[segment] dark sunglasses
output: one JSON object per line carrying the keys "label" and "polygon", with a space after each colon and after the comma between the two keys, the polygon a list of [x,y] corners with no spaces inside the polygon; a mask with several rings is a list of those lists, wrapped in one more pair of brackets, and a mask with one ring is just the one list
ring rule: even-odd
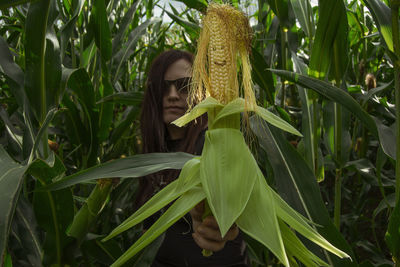
{"label": "dark sunglasses", "polygon": [[174,85],[178,92],[182,94],[190,92],[189,91],[190,86],[192,82],[192,81],[191,77],[184,77],[174,80],[164,80],[164,84],[165,88],[164,89],[165,91],[170,89],[171,85]]}

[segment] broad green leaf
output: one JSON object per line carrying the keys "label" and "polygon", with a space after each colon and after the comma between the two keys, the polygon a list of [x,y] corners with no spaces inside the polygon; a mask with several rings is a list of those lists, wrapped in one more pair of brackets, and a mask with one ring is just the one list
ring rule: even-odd
{"label": "broad green leaf", "polygon": [[172,123],[180,127],[184,126],[185,125],[195,119],[207,112],[208,110],[219,107],[223,107],[224,106],[215,99],[211,97],[207,97],[207,98],[198,104],[188,113],[187,113],[181,117],[174,121]]}
{"label": "broad green leaf", "polygon": [[301,28],[311,40],[311,39],[314,35],[315,30],[314,19],[311,7],[310,2],[309,0],[290,0],[291,4],[296,17],[300,24]]}
{"label": "broad green leaf", "polygon": [[153,153],[136,155],[111,161],[86,169],[57,181],[45,187],[41,190],[56,190],[69,187],[69,186],[88,181],[102,178],[125,177],[141,177],[165,169],[181,169],[187,161],[193,158],[193,155],[181,152],[177,152],[175,153]]}
{"label": "broad green leaf", "polygon": [[24,84],[24,74],[19,66],[14,62],[13,57],[9,49],[7,42],[0,35],[0,72],[4,73],[8,80],[9,85],[12,93],[16,99],[19,106],[22,107],[24,103],[25,95],[25,91],[23,90]]}
{"label": "broad green leaf", "polygon": [[378,0],[365,0],[363,1],[370,11],[378,27],[379,31],[383,38],[388,48],[391,52],[394,52],[392,35],[391,12],[390,8],[382,1]]}
{"label": "broad green leaf", "polygon": [[133,20],[133,17],[137,10],[138,6],[142,1],[140,0],[135,0],[126,13],[123,18],[119,25],[119,27],[117,35],[113,37],[112,42],[112,50],[114,55],[117,52],[121,45],[121,41],[125,35],[131,24]]}
{"label": "broad green leaf", "polygon": [[[13,266],[12,261],[11,255],[6,252],[4,257],[3,257],[4,259],[4,267],[11,267]],[[3,265],[3,262],[1,262],[2,263]]]}
{"label": "broad green leaf", "polygon": [[96,236],[92,239],[88,239],[94,234],[90,234],[87,239],[82,243],[81,248],[89,257],[95,259],[96,263],[99,263],[104,265],[109,266],[120,256],[124,253],[123,252],[118,242],[114,240],[111,240],[107,242],[101,242],[101,236]]}
{"label": "broad green leaf", "polygon": [[264,189],[261,183],[264,178],[257,165],[256,170],[256,180],[249,200],[245,209],[236,222],[236,223],[241,230],[256,240],[257,240],[269,249],[285,266],[290,266],[285,251],[283,242],[276,215],[274,201],[269,191]]}
{"label": "broad green leaf", "polygon": [[294,128],[294,127],[271,112],[268,111],[268,110],[258,106],[254,112],[264,120],[271,124],[283,130],[298,136],[302,136],[302,134]]}
{"label": "broad green leaf", "polygon": [[[313,170],[315,170],[315,153],[314,138],[318,137],[313,135],[313,129],[312,102],[309,98],[308,93],[301,85],[295,85],[297,86],[301,103],[302,112],[301,114],[302,118],[301,123],[301,129],[303,134],[304,150],[304,156],[309,167]],[[307,74],[307,67],[304,62],[300,60],[294,52],[292,52],[291,56],[293,63],[295,72],[305,75]]]}
{"label": "broad green leaf", "polygon": [[319,19],[317,24],[317,28],[313,45],[310,60],[309,71],[312,76],[319,78],[324,78],[327,74],[329,68],[332,61],[334,43],[343,27],[341,25],[347,24],[347,18],[345,6],[342,0],[337,1],[335,0],[319,1]]}
{"label": "broad green leaf", "polygon": [[289,18],[289,12],[288,14],[289,5],[288,0],[267,0],[268,3],[275,14],[279,19],[281,26],[288,27],[290,24],[288,20]]}
{"label": "broad green leaf", "polygon": [[222,236],[224,236],[229,229],[244,210],[249,199],[257,176],[258,165],[246,144],[242,134],[239,130],[228,128],[219,128],[221,129],[208,130],[205,135],[205,141],[200,164],[200,179],[206,195],[209,206],[219,226]]}
{"label": "broad green leaf", "polygon": [[143,92],[118,92],[107,96],[98,101],[97,104],[101,103],[110,102],[122,104],[131,105],[139,105],[143,100]]}
{"label": "broad green leaf", "polygon": [[342,105],[357,117],[369,130],[375,137],[379,137],[375,123],[369,114],[363,110],[361,106],[346,92],[334,86],[327,82],[316,79],[308,76],[287,71],[283,70],[270,70],[274,73],[290,81],[300,85],[306,88],[311,89],[332,100]]}
{"label": "broad green leaf", "polygon": [[115,144],[116,143],[122,140],[121,139],[121,138],[124,134],[126,132],[130,129],[130,125],[131,125],[135,118],[137,118],[138,114],[140,111],[140,109],[136,107],[128,107],[124,113],[123,117],[115,127],[111,135],[110,142]]}
{"label": "broad green leaf", "polygon": [[45,265],[57,264],[62,265],[67,259],[63,259],[63,249],[73,240],[65,234],[66,231],[73,219],[74,213],[74,209],[72,193],[71,189],[64,189],[52,192],[50,191],[45,192],[38,190],[50,182],[52,178],[62,176],[66,169],[60,159],[57,156],[52,167],[49,163],[38,159],[31,164],[27,172],[31,175],[36,178],[36,184],[35,191],[33,195],[33,203],[36,219],[39,226],[46,231],[46,237],[43,245],[44,255],[43,261]]}
{"label": "broad green leaf", "polygon": [[67,232],[68,235],[74,237],[78,240],[79,244],[83,240],[98,216],[108,201],[109,196],[112,189],[112,179],[102,179],[104,180],[99,180],[84,204],[80,209],[75,215],[71,225],[68,229]]}
{"label": "broad green leaf", "polygon": [[112,44],[111,33],[107,16],[105,0],[94,0],[93,5],[91,16],[91,22],[93,25],[95,40],[96,45],[100,51],[102,59],[107,62],[112,56]]}
{"label": "broad green leaf", "polygon": [[324,238],[314,229],[310,227],[305,219],[285,202],[280,197],[280,196],[268,187],[264,179],[264,187],[271,191],[271,195],[273,196],[273,201],[275,204],[275,209],[277,216],[289,225],[295,230],[311,241],[342,258],[349,257],[348,255],[335,247],[331,244]]}
{"label": "broad green leaf", "polygon": [[221,119],[231,115],[243,112],[247,109],[249,111],[254,111],[256,114],[269,123],[281,129],[296,135],[302,136],[300,132],[298,132],[295,128],[285,121],[268,110],[258,106],[254,108],[255,107],[246,107],[245,100],[242,98],[238,98],[225,105],[215,118],[213,123],[215,124]]}
{"label": "broad green leaf", "polygon": [[133,214],[123,222],[108,235],[104,240],[104,242],[123,232],[129,229],[147,218],[164,207],[169,203],[177,198],[200,183],[199,172],[200,161],[196,157],[186,163],[183,168],[178,179],[172,182],[154,196],[141,207]]}
{"label": "broad green leaf", "polygon": [[200,31],[200,26],[196,24],[189,21],[185,20],[180,16],[174,14],[166,10],[165,11],[171,19],[184,28],[189,35],[190,35],[192,39],[194,39],[198,38]]}
{"label": "broad green leaf", "polygon": [[260,94],[266,94],[266,98],[270,104],[274,104],[274,99],[273,95],[275,90],[274,81],[272,73],[267,69],[270,67],[265,60],[263,55],[252,46],[251,60],[252,68],[252,77],[254,82],[259,85],[262,90],[260,90]]}
{"label": "broad green leaf", "polygon": [[387,231],[385,235],[385,240],[392,254],[397,263],[400,259],[400,200],[398,200],[397,203],[390,216],[389,223]]}
{"label": "broad green leaf", "polygon": [[23,166],[13,161],[9,156],[2,146],[0,146],[0,210],[2,211],[0,214],[0,259],[3,259],[6,248],[9,232],[14,213],[19,195],[20,190],[23,179],[27,166]]}
{"label": "broad green leaf", "polygon": [[304,246],[304,245],[295,234],[282,220],[278,220],[280,229],[282,236],[283,241],[285,244],[285,248],[288,256],[295,255],[298,260],[299,260],[307,266],[313,266],[317,267],[322,266],[329,266],[328,264],[315,255]]}
{"label": "broad green leaf", "polygon": [[382,148],[385,154],[392,158],[392,159],[396,160],[396,136],[394,128],[395,125],[392,125],[392,127],[389,127],[383,124],[381,120],[377,118],[375,118],[375,122],[377,126],[378,133]]}
{"label": "broad green leaf", "polygon": [[[9,238],[13,235],[14,242],[9,242],[9,251],[13,251],[15,258],[20,262],[24,261],[30,264],[29,266],[36,267],[42,267],[43,250],[42,249],[39,229],[36,222],[32,205],[25,197],[21,195],[19,198],[14,217],[12,225],[12,232]],[[18,245],[14,244],[17,243]]]}
{"label": "broad green leaf", "polygon": [[[338,7],[338,12],[334,16],[339,16],[339,22],[337,26],[338,28],[336,32],[332,48],[332,56],[331,60],[333,64],[332,65],[332,70],[330,71],[332,78],[336,80],[336,82],[340,82],[343,78],[347,72],[348,62],[349,57],[342,55],[346,55],[349,53],[348,44],[348,34],[349,28],[348,24],[346,7],[344,1],[334,1],[337,2],[341,2],[340,7]],[[320,16],[324,16],[326,14],[320,14]]]}
{"label": "broad green leaf", "polygon": [[[34,155],[40,144],[42,144],[43,146],[42,140],[43,142],[42,138],[46,132],[49,126],[55,115],[57,110],[55,109],[51,109],[46,116],[45,119],[36,136],[34,142],[28,162],[31,163],[33,159]],[[47,143],[43,145],[46,145],[47,147]],[[46,140],[47,142],[47,137]]]}
{"label": "broad green leaf", "polygon": [[115,65],[116,63],[115,69],[116,69],[114,73],[112,73],[113,81],[114,84],[122,74],[120,74],[121,69],[125,64],[129,57],[133,54],[134,50],[134,47],[139,39],[146,33],[147,28],[151,25],[156,23],[160,21],[158,18],[152,18],[142,23],[133,30],[130,34],[128,38],[128,41],[124,44],[122,49],[117,54],[113,56],[113,61]]}
{"label": "broad green leaf", "polygon": [[64,24],[60,30],[61,48],[61,58],[63,61],[65,53],[65,52],[67,45],[67,43],[71,37],[77,21],[79,16],[80,15],[84,5],[85,1],[83,0],[78,0],[74,2],[77,3],[74,10],[71,18],[68,22]]}
{"label": "broad green leaf", "polygon": [[[52,24],[49,26],[50,20],[50,14],[49,16],[48,26],[46,34],[45,55],[45,79],[46,101],[47,106],[45,112],[48,113],[50,109],[58,107],[60,100],[62,89],[60,85],[62,78],[62,71],[60,49],[58,40]],[[54,1],[50,6],[50,13],[55,12]]]}
{"label": "broad green leaf", "polygon": [[165,234],[164,234],[160,236],[150,244],[144,249],[143,250],[138,258],[132,267],[140,267],[149,266],[153,263],[158,251],[162,244],[165,236]]}
{"label": "broad green leaf", "polygon": [[[355,258],[350,247],[346,242],[332,222],[321,195],[316,179],[312,171],[293,147],[284,137],[281,131],[268,126],[266,123],[261,124],[259,120],[255,118],[251,118],[251,128],[257,136],[261,146],[268,154],[273,155],[268,160],[273,169],[278,192],[291,207],[301,214],[308,220],[322,226],[317,229],[320,234],[335,246],[350,255],[354,262]],[[334,264],[340,266],[354,266],[357,264],[346,260],[340,260],[335,257],[330,257]],[[318,248],[312,251],[317,254]]]}
{"label": "broad green leaf", "polygon": [[135,243],[115,262],[110,266],[115,267],[120,266],[155,239],[156,238],[165,231],[173,224],[182,217],[188,212],[197,204],[205,198],[204,190],[200,187],[194,187],[185,193],[177,200],[171,206]]}
{"label": "broad green leaf", "polygon": [[47,109],[49,105],[47,97],[47,92],[51,90],[46,88],[46,71],[45,60],[47,21],[50,5],[50,0],[45,0],[41,1],[36,1],[30,4],[26,20],[26,27],[25,31],[26,35],[25,40],[25,90],[34,114],[39,122],[43,122],[47,113]]}
{"label": "broad green leaf", "polygon": [[[98,141],[100,144],[107,139],[112,122],[114,113],[114,103],[110,102],[105,104],[104,102],[99,104],[98,126],[97,132],[96,134]],[[105,61],[102,58],[102,71],[101,84],[99,90],[101,99],[102,98],[106,97],[112,94],[114,90],[111,84],[108,69]]]}

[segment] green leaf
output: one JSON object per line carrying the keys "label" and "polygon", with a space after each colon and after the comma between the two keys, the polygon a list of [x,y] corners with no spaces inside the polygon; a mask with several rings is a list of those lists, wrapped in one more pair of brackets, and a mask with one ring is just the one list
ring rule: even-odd
{"label": "green leaf", "polygon": [[287,71],[283,70],[270,70],[274,73],[290,81],[300,85],[306,88],[312,89],[317,92],[331,100],[336,102],[342,105],[357,117],[369,130],[375,137],[378,137],[377,129],[374,121],[368,113],[364,111],[360,105],[346,92],[334,86],[327,82],[316,79],[308,76]]}
{"label": "green leaf", "polygon": [[290,0],[291,4],[296,17],[302,29],[310,39],[314,36],[315,28],[312,10],[311,8],[310,1],[308,0]]}
{"label": "green leaf", "polygon": [[343,31],[343,27],[347,26],[347,19],[346,10],[343,1],[329,0],[319,2],[319,18],[311,55],[310,59],[309,72],[312,76],[319,78],[324,78],[327,74],[329,68],[332,61],[334,47],[334,43]]}
{"label": "green leaf", "polygon": [[[208,130],[205,135],[205,141],[200,166],[200,177],[203,188],[207,197],[207,201],[220,229],[221,235],[224,236],[245,208],[250,197],[257,175],[258,166],[255,160],[246,144],[242,134],[239,130],[228,128],[219,128],[221,129]],[[236,161],[240,159],[241,165]]]}
{"label": "green leaf", "polygon": [[392,35],[391,16],[391,11],[389,7],[382,1],[378,0],[365,0],[363,1],[367,7],[370,11],[378,27],[379,31],[385,42],[388,48],[391,52],[394,52]]}
{"label": "green leaf", "polygon": [[[287,203],[299,213],[304,215],[307,220],[322,226],[318,228],[318,232],[334,245],[355,259],[350,247],[346,242],[332,222],[323,200],[313,172],[294,148],[284,137],[281,131],[269,126],[265,123],[261,124],[259,120],[255,118],[251,118],[250,122],[251,128],[256,135],[261,146],[268,154],[273,155],[268,160],[273,169],[277,190]],[[340,260],[334,256],[330,259],[338,266],[356,266],[348,260]],[[288,207],[285,205],[278,210],[282,212],[281,208]],[[279,201],[277,204],[283,202]],[[314,248],[318,251],[320,249]]]}
{"label": "green leaf", "polygon": [[390,216],[389,223],[387,231],[385,235],[385,240],[395,260],[395,262],[399,262],[400,260],[400,200],[398,200],[396,205]]}
{"label": "green leaf", "polygon": [[112,189],[112,179],[106,180],[99,180],[84,204],[76,214],[73,219],[72,223],[67,232],[68,235],[74,237],[78,240],[78,243],[81,243],[90,229],[97,217],[100,213],[108,201],[109,196]]}
{"label": "green leaf", "polygon": [[188,161],[184,166],[177,180],[173,181],[155,195],[134,213],[110,233],[103,241],[106,241],[123,232],[131,228],[137,224],[141,222],[165,206],[169,203],[196,186],[200,183],[199,172],[200,162],[198,158],[193,159]]}
{"label": "green leaf", "polygon": [[102,59],[106,61],[110,60],[112,56],[112,43],[111,32],[110,30],[107,16],[105,0],[94,0],[93,5],[91,16],[91,22],[93,25],[95,40],[96,45],[100,51]]}
{"label": "green leaf", "polygon": [[6,252],[4,259],[4,267],[10,267],[14,266],[12,264],[12,260],[11,255]]}
{"label": "green leaf", "polygon": [[321,247],[333,253],[342,258],[349,257],[348,255],[335,247],[331,244],[324,238],[313,228],[312,228],[307,224],[307,220],[287,204],[278,194],[267,186],[266,181],[264,186],[270,190],[275,204],[276,212],[277,216],[298,232],[308,239],[317,244]]}
{"label": "green leaf", "polygon": [[[301,115],[302,116],[301,121],[301,129],[303,134],[304,150],[304,157],[307,163],[312,170],[315,170],[315,156],[314,151],[315,151],[313,139],[318,137],[313,137],[313,127],[312,106],[312,102],[309,98],[308,92],[300,85],[296,85],[298,89],[302,112]],[[304,75],[307,74],[307,67],[304,62],[300,60],[294,52],[292,52],[291,56],[293,63],[295,72],[300,73]]]}
{"label": "green leaf", "polygon": [[[18,202],[15,212],[15,216],[13,220],[12,227],[12,235],[15,241],[11,243],[9,241],[9,251],[13,251],[15,257],[19,262],[24,261],[28,263],[33,267],[41,267],[42,265],[43,252],[42,249],[39,229],[36,222],[32,205],[26,200],[24,196],[20,196]],[[14,244],[17,243],[18,245]]]}
{"label": "green leaf", "polygon": [[392,159],[396,160],[396,137],[394,129],[395,124],[391,126],[393,127],[389,127],[383,124],[381,120],[375,118],[375,122],[377,126],[378,133],[382,148],[385,154],[392,158]]}
{"label": "green leaf", "polygon": [[274,82],[272,73],[267,69],[270,67],[265,60],[262,54],[253,47],[252,48],[251,58],[252,70],[252,75],[253,81],[261,87],[260,94],[266,92],[266,98],[270,104],[274,104],[274,99],[273,95],[275,90]]}
{"label": "green leaf", "polygon": [[181,152],[177,152],[175,153],[153,153],[136,155],[129,157],[118,159],[95,166],[66,177],[53,183],[41,189],[44,190],[56,190],[68,187],[72,185],[96,179],[104,178],[123,177],[141,177],[165,169],[181,169],[187,161],[193,158],[193,155]]}
{"label": "green leaf", "polygon": [[[29,161],[27,162],[31,163],[33,159],[35,153],[39,146],[40,143],[41,145],[42,138],[46,132],[49,126],[55,115],[57,110],[55,109],[51,109],[46,116],[44,121],[42,125],[39,130],[38,134],[36,135],[29,159]],[[47,147],[47,142],[46,144],[43,144],[46,145]]]}
{"label": "green leaf", "polygon": [[164,9],[165,11],[171,19],[184,28],[188,34],[189,34],[192,39],[197,39],[199,35],[200,31],[200,26],[196,24],[189,21],[185,20],[180,16],[178,16]]}
{"label": "green leaf", "polygon": [[12,160],[2,146],[0,144],[0,210],[2,211],[0,214],[0,259],[3,259],[5,252],[9,233],[20,190],[23,179],[27,166],[23,166],[18,164]]}
{"label": "green leaf", "polygon": [[289,257],[292,255],[295,255],[297,259],[303,263],[307,266],[313,266],[317,267],[322,266],[330,266],[325,262],[318,257],[306,248],[304,245],[295,234],[282,220],[278,220],[280,229],[285,246],[286,251]]}
{"label": "green leaf", "polygon": [[191,189],[185,193],[177,200],[171,206],[131,247],[111,266],[114,267],[120,266],[155,239],[162,233],[168,229],[174,223],[188,212],[197,204],[205,198],[204,190],[198,186]]}
{"label": "green leaf", "polygon": [[124,114],[127,116],[123,116],[123,117],[115,127],[111,135],[110,142],[113,144],[115,144],[122,140],[124,140],[120,138],[130,129],[130,126],[137,117],[139,112],[140,112],[140,109],[136,107],[129,107],[125,110]]}
{"label": "green leaf", "polygon": [[13,57],[9,49],[7,42],[0,35],[0,72],[4,73],[8,81],[11,91],[13,95],[16,99],[19,106],[22,107],[24,103],[25,96],[25,92],[23,88],[24,86],[24,74],[19,66],[14,62]]}
{"label": "green leaf", "polygon": [[207,97],[207,98],[198,104],[188,113],[187,113],[181,117],[174,121],[172,123],[180,127],[184,126],[185,125],[195,119],[199,117],[211,109],[219,107],[223,107],[223,105],[217,100],[211,97]]}
{"label": "green leaf", "polygon": [[37,160],[29,166],[28,173],[37,179],[35,190],[33,197],[33,204],[36,218],[40,227],[46,231],[46,238],[43,246],[44,252],[44,264],[49,265],[55,263],[60,265],[68,259],[64,259],[63,254],[64,249],[72,240],[65,233],[73,218],[74,214],[74,210],[72,192],[70,189],[65,189],[53,192],[49,191],[45,192],[38,190],[50,183],[53,178],[61,176],[65,172],[65,168],[60,159],[56,155],[54,165],[50,165],[46,162],[42,160]]}
{"label": "green leaf", "polygon": [[[52,26],[48,26],[46,34],[45,55],[45,79],[46,101],[46,110],[42,112],[48,113],[49,110],[53,108],[58,107],[61,97],[62,87],[60,86],[62,77],[62,71],[60,49],[56,33]],[[54,8],[55,2],[49,6],[51,6],[50,10],[55,13]],[[48,25],[50,22],[48,20]]]}
{"label": "green leaf", "polygon": [[141,0],[136,0],[130,7],[124,16],[119,26],[118,32],[116,36],[114,38],[113,36],[112,45],[112,50],[114,55],[117,52],[121,45],[121,41],[125,35],[126,31],[129,29],[129,25],[132,23],[134,14],[136,13],[137,9],[139,3],[141,3]]}
{"label": "green leaf", "polygon": [[268,3],[273,11],[279,19],[280,23],[282,26],[287,27],[290,25],[288,18],[289,18],[288,12],[289,6],[288,0],[267,0]]}
{"label": "green leaf", "polygon": [[120,74],[120,72],[122,68],[128,59],[133,53],[134,51],[134,47],[138,41],[146,32],[147,28],[151,25],[156,23],[160,21],[160,19],[156,18],[152,18],[142,23],[133,30],[130,34],[128,38],[128,41],[124,44],[122,49],[117,54],[113,56],[113,61],[116,65],[114,66],[116,70],[115,71],[112,75],[113,79],[113,83],[114,83],[119,79],[122,74]]}
{"label": "green leaf", "polygon": [[73,12],[73,14],[71,18],[68,22],[64,24],[60,30],[61,48],[61,60],[65,59],[64,58],[65,52],[67,45],[68,42],[71,37],[77,21],[79,16],[80,16],[82,10],[85,2],[84,0],[76,0],[78,1],[73,1],[76,3],[75,8]]}
{"label": "green leaf", "polygon": [[114,240],[111,240],[107,242],[100,242],[101,236],[96,237],[96,238],[84,241],[81,246],[82,250],[89,256],[99,263],[109,266],[120,256],[123,254],[123,253],[118,242]]}
{"label": "green leaf", "polygon": [[279,230],[278,221],[276,215],[274,202],[270,192],[263,190],[264,186],[261,182],[264,178],[257,165],[257,178],[246,208],[237,220],[236,222],[240,229],[247,234],[267,247],[285,266],[289,266],[289,264],[284,247],[280,229]]}
{"label": "green leaf", "polygon": [[246,107],[245,100],[242,98],[238,98],[225,105],[215,118],[213,124],[215,125],[220,119],[225,118],[230,115],[231,115],[243,112],[247,109],[249,111],[254,111],[256,114],[269,123],[279,128],[295,135],[302,136],[300,132],[298,132],[295,128],[285,121],[276,115],[266,109],[259,106],[255,107]]}
{"label": "green leaf", "polygon": [[47,99],[46,80],[45,52],[46,46],[46,28],[50,5],[50,0],[45,0],[41,1],[36,1],[30,4],[26,20],[26,27],[25,31],[26,35],[25,40],[25,90],[34,114],[39,122],[44,121],[49,104]]}
{"label": "green leaf", "polygon": [[[102,144],[101,143],[106,140],[109,134],[113,118],[114,112],[114,103],[99,103],[100,107],[98,119],[98,124],[97,135],[98,143]],[[100,86],[100,97],[103,98],[108,96],[112,94],[114,90],[111,84],[107,66],[103,60],[102,65],[102,82]]]}

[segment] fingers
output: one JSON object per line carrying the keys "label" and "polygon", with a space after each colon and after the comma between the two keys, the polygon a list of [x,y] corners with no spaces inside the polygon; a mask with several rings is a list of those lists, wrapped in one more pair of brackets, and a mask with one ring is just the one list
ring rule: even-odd
{"label": "fingers", "polygon": [[220,242],[210,240],[205,238],[196,232],[192,234],[193,238],[196,243],[200,248],[216,252],[217,251],[221,250],[224,248],[226,241]]}
{"label": "fingers", "polygon": [[192,217],[193,222],[197,221],[200,222],[202,221],[202,217],[204,212],[204,201],[202,201],[193,208],[190,212],[190,214]]}
{"label": "fingers", "polygon": [[217,223],[213,215],[205,218],[203,222],[197,225],[194,229],[193,237],[195,241],[201,248],[213,251],[218,251],[222,249],[227,241],[234,240],[238,236],[239,232],[238,226],[234,225],[230,228],[224,237],[222,237]]}

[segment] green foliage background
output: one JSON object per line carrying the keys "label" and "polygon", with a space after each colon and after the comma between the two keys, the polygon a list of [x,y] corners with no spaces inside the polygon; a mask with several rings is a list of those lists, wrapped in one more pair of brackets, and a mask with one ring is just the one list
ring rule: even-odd
{"label": "green foliage background", "polygon": [[[107,242],[100,241],[132,213],[138,183],[136,178],[157,170],[182,167],[191,156],[183,153],[141,155],[138,119],[149,64],[162,51],[173,47],[195,52],[201,17],[208,4],[206,0],[182,0],[184,8],[176,9],[173,1],[166,10],[160,1],[154,0],[0,0],[0,266],[109,266],[141,235],[141,225]],[[306,243],[308,248],[334,266],[398,266],[400,261],[400,163],[396,159],[400,143],[397,139],[400,97],[399,92],[399,54],[398,1],[366,0],[326,0],[315,3],[308,0],[259,1],[231,0],[231,4],[245,11],[252,10],[250,17],[254,33],[252,48],[253,81],[259,103],[295,126],[304,135],[302,139],[284,133],[270,126],[251,119],[251,129],[257,138],[253,149],[268,182],[293,207],[319,226],[317,230],[333,244],[352,256],[352,261],[340,259]],[[278,266],[279,262],[260,244],[248,237],[248,251],[253,266]],[[162,239],[158,239],[126,266],[149,266]],[[156,5],[163,11],[160,18],[153,16]]]}

